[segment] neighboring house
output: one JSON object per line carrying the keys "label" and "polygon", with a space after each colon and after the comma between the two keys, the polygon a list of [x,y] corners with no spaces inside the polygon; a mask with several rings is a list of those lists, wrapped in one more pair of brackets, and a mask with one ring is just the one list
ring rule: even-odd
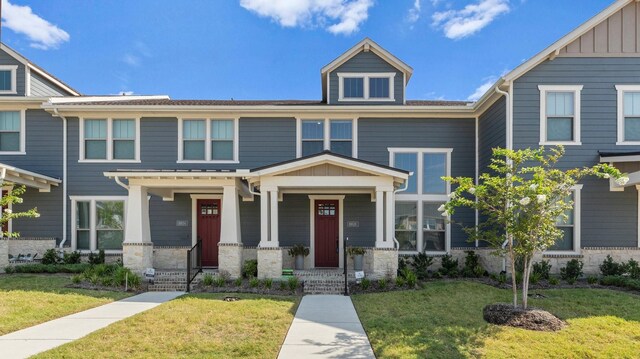
{"label": "neighboring house", "polygon": [[426,253],[462,256],[464,250],[478,248],[488,267],[499,271],[501,260],[489,256],[482,243],[470,243],[459,224],[471,226],[481,219],[471,210],[457,211],[449,225],[436,209],[446,201],[451,188],[440,178],[445,175],[476,177],[487,168],[493,147],[523,148],[564,143],[567,153],[560,166],[566,168],[610,162],[631,175],[624,188],[604,180],[588,179],[574,189],[575,205],[569,223],[561,224],[566,236],[545,254],[556,267],[573,257],[584,259],[587,271],[594,271],[607,253],[619,259],[640,258],[639,206],[640,164],[640,3],[634,0],[618,0],[604,11],[506,75],[477,102],[407,100],[404,93],[414,70],[371,40],[364,39],[322,69],[322,101],[260,101],[172,100],[165,96],[84,97],[3,44],[0,53],[0,168],[6,181],[29,186],[22,209],[37,206],[42,217],[14,221],[10,228],[26,237],[55,237],[61,246],[85,252],[104,249],[109,253],[122,253],[124,264],[133,268],[186,268],[186,251],[201,240],[203,264],[239,275],[243,260],[258,258],[259,277],[277,277],[293,264],[285,250],[296,243],[311,247],[305,267],[342,267],[342,243],[369,248],[364,269],[371,276],[395,275],[398,254]]}

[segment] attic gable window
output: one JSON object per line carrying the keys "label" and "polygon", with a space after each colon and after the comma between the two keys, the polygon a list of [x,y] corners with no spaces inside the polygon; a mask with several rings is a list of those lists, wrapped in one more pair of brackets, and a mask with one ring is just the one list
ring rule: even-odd
{"label": "attic gable window", "polygon": [[396,73],[338,73],[339,85],[339,101],[347,102],[350,101],[394,101],[394,90],[393,86]]}
{"label": "attic gable window", "polygon": [[16,65],[0,65],[0,94],[17,94],[16,78],[16,74],[18,66]]}

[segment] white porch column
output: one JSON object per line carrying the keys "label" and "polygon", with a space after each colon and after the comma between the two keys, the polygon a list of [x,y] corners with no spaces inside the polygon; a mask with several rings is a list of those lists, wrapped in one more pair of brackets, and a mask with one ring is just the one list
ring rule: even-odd
{"label": "white porch column", "polygon": [[150,235],[149,204],[147,188],[139,185],[129,185],[125,227],[123,246],[123,265],[135,271],[140,272],[153,266],[153,246]]}
{"label": "white porch column", "polygon": [[384,247],[385,228],[384,223],[385,225],[384,212],[384,208],[385,196],[383,191],[376,187],[376,240],[375,247]]}
{"label": "white porch column", "polygon": [[279,247],[279,239],[278,226],[279,222],[278,213],[278,193],[277,189],[269,192],[270,202],[270,236],[269,245],[272,247]]}
{"label": "white porch column", "polygon": [[279,246],[278,233],[278,187],[264,186],[261,189],[261,240],[257,251],[258,267],[258,277],[262,279],[267,278],[279,278],[282,274],[282,267],[283,257],[282,250]]}
{"label": "white porch column", "polygon": [[220,243],[228,243],[241,244],[241,228],[238,196],[239,197],[237,186],[233,185],[223,186],[223,193],[221,215],[221,234]]}
{"label": "white porch column", "polygon": [[393,189],[385,191],[385,203],[386,209],[385,213],[386,221],[386,232],[384,244],[384,247],[389,248],[393,248],[394,246],[395,225],[394,220],[395,200]]}
{"label": "white porch column", "polygon": [[260,246],[263,247],[268,245],[270,233],[269,232],[269,193],[266,187],[261,189],[260,204],[260,218],[261,232],[260,230],[261,235]]}

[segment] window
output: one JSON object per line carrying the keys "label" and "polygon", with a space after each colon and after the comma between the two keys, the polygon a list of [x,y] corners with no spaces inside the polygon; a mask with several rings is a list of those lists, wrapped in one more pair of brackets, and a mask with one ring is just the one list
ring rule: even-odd
{"label": "window", "polygon": [[640,85],[617,85],[617,112],[618,110],[617,119],[618,132],[617,145],[636,145],[640,144]]}
{"label": "window", "polygon": [[126,202],[124,197],[102,197],[88,196],[86,197],[72,197],[72,209],[75,220],[75,229],[72,234],[72,248],[79,250],[95,251],[102,249],[108,251],[121,251],[124,238],[125,218],[125,208]]}
{"label": "window", "polygon": [[549,248],[547,252],[579,252],[580,246],[580,207],[581,198],[580,193],[583,185],[578,185],[573,188],[573,192],[568,200],[573,201],[573,208],[569,210],[565,213],[567,217],[566,221],[559,217],[555,225],[564,232],[562,238],[558,239],[554,245]]}
{"label": "window", "polygon": [[139,119],[86,118],[80,120],[80,162],[103,162],[107,161],[118,162],[139,162],[140,155]]}
{"label": "window", "polygon": [[394,101],[394,80],[396,73],[338,73],[339,85],[339,101]]}
{"label": "window", "polygon": [[238,119],[180,119],[178,126],[179,137],[178,162],[187,163],[202,162],[225,163],[238,163]]}
{"label": "window", "polygon": [[580,96],[583,86],[563,85],[553,86],[539,85],[540,95],[540,145],[551,145],[555,144],[576,145],[580,145]]}
{"label": "window", "polygon": [[357,158],[357,119],[298,119],[298,132],[297,157],[309,156],[327,150],[337,154]]}
{"label": "window", "polygon": [[396,238],[400,244],[400,251],[415,252],[440,253],[447,252],[450,248],[450,225],[437,209],[441,205],[447,201],[450,187],[441,177],[450,176],[450,161],[452,149],[422,148],[390,148],[390,166],[411,172],[406,190],[396,194],[395,222],[396,230]]}
{"label": "window", "polygon": [[17,94],[16,79],[16,74],[18,66],[16,65],[0,65],[0,94]]}
{"label": "window", "polygon": [[24,153],[25,135],[23,130],[25,127],[25,111],[0,111],[0,154],[9,154]]}

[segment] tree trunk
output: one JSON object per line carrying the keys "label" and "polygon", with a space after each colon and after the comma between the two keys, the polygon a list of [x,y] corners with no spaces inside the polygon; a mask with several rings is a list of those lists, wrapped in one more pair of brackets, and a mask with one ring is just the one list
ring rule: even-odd
{"label": "tree trunk", "polygon": [[512,274],[511,272],[512,280],[513,302],[514,309],[516,306],[517,308],[517,296],[518,298],[517,287],[516,275],[515,266],[515,255],[514,255],[512,238],[509,234],[509,252],[511,264],[511,268]]}
{"label": "tree trunk", "polygon": [[523,279],[523,309],[527,309],[528,305],[528,293],[533,261],[533,255],[525,260],[525,265],[524,270],[526,274]]}

